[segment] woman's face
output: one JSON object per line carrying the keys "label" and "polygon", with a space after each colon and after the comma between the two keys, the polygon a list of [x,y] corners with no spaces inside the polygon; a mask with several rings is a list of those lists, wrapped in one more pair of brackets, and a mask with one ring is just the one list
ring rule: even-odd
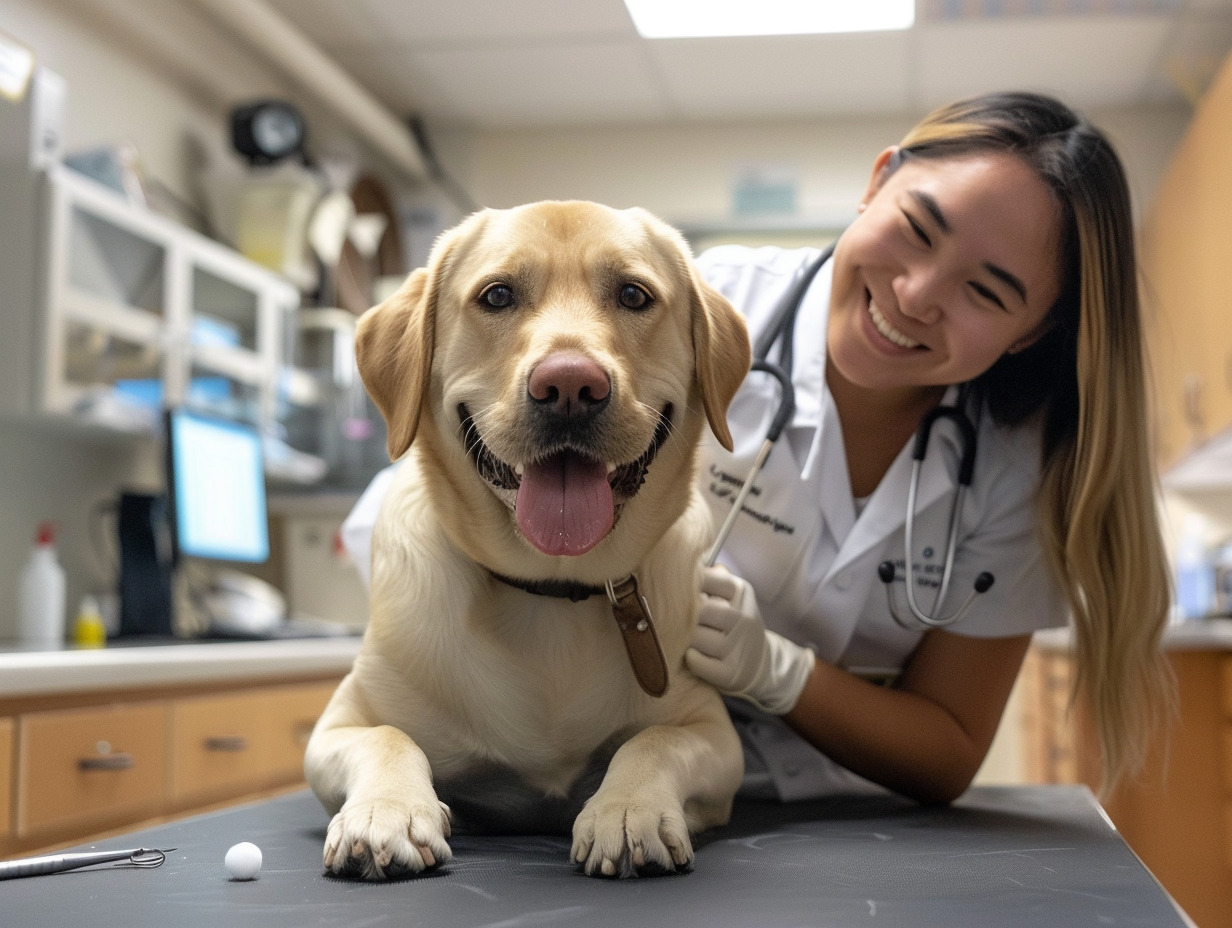
{"label": "woman's face", "polygon": [[893,150],[878,158],[860,214],[837,243],[827,344],[830,369],[858,387],[880,390],[931,388],[968,381],[985,371],[1003,355],[1029,346],[1045,329],[1045,317],[1059,294],[1061,282],[1060,209],[1048,187],[1026,163],[1008,153],[980,153],[946,159],[908,158],[887,178],[882,171]]}

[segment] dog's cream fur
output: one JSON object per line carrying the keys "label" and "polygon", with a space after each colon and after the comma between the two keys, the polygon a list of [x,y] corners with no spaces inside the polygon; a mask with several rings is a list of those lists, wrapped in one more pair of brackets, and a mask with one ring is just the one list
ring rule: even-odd
{"label": "dog's cream fur", "polygon": [[[323,855],[327,871],[376,879],[448,861],[451,804],[456,825],[485,830],[572,829],[574,859],[591,875],[684,867],[692,861],[691,832],[725,822],[743,770],[740,745],[717,693],[689,674],[682,663],[695,617],[700,557],[713,529],[693,479],[696,443],[707,420],[720,441],[730,446],[725,410],[749,366],[749,346],[743,323],[728,303],[698,278],[680,235],[641,210],[618,211],[584,202],[549,202],[473,215],[437,242],[426,268],[415,271],[396,294],[362,318],[356,343],[364,383],[387,420],[391,457],[410,451],[383,503],[373,534],[371,617],[360,654],[318,723],[308,746],[304,770],[319,799],[332,815]],[[529,425],[529,379],[536,366],[555,356],[595,365],[611,384],[587,451],[610,466],[638,460],[654,442],[664,411],[672,424],[638,491],[619,504],[615,524],[601,541],[576,556],[543,553],[519,533],[511,491],[484,480],[468,445],[481,441],[498,460],[518,466],[540,453]],[[671,676],[666,695],[655,699],[638,688],[606,596],[572,601],[529,593],[494,578],[493,573],[524,580],[568,580],[596,586],[633,574],[649,604]],[[460,424],[463,405],[474,422],[469,431]]]}

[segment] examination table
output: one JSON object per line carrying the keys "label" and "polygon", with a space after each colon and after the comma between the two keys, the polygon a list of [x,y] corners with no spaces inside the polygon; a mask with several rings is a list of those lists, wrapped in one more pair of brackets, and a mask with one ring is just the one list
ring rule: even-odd
{"label": "examination table", "polygon": [[[697,837],[692,872],[619,881],[585,877],[569,860],[566,836],[501,837],[453,836],[454,860],[432,873],[385,884],[326,878],[320,862],[327,815],[306,790],[110,838],[89,848],[176,847],[159,869],[99,868],[0,882],[0,926],[50,926],[214,928],[308,928],[312,926],[643,926],[904,926],[908,928],[971,926],[1138,926],[1158,928],[1191,925],[1112,827],[1087,789],[1073,786],[976,787],[949,808],[922,807],[895,797],[853,797],[790,805],[738,801],[731,824]],[[229,846],[251,840],[264,852],[263,868],[255,882],[230,882],[222,861]]]}

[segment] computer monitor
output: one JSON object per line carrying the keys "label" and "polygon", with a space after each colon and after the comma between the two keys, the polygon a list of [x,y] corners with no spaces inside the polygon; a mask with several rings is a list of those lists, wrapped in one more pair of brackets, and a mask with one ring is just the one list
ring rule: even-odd
{"label": "computer monitor", "polygon": [[176,408],[167,413],[167,447],[169,512],[176,558],[187,557],[236,562],[261,563],[269,558],[269,538],[261,436],[252,426]]}

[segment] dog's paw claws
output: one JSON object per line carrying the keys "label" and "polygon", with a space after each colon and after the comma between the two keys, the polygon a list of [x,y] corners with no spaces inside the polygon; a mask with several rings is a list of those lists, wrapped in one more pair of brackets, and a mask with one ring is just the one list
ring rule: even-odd
{"label": "dog's paw claws", "polygon": [[592,800],[575,821],[572,857],[587,875],[614,878],[659,875],[691,869],[693,857],[692,848],[683,814],[678,809],[661,812],[639,807],[635,804],[596,803]]}
{"label": "dog's paw claws", "polygon": [[385,880],[411,875],[437,866],[451,859],[451,851],[445,840],[448,830],[448,809],[442,804],[416,806],[406,803],[372,801],[345,805],[330,823],[323,855],[325,870],[335,876],[371,880]]}

